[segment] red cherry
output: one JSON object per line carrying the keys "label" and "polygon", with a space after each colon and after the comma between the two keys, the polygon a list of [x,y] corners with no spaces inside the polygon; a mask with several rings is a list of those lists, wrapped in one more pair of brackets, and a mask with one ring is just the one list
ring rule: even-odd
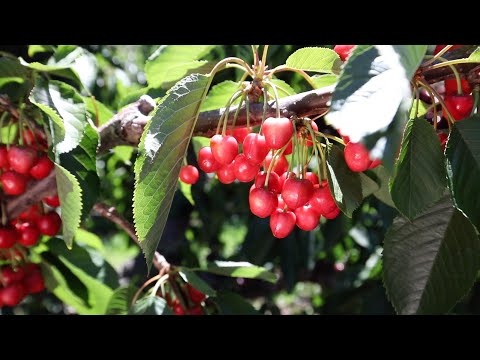
{"label": "red cherry", "polygon": [[[281,175],[287,171],[288,171],[289,164],[288,161],[284,155],[283,155],[275,157],[275,161],[272,170],[280,176]],[[266,169],[268,169],[272,160],[273,155],[270,153],[266,156],[265,160],[266,164]]]}
{"label": "red cherry", "polygon": [[0,145],[0,169],[6,169],[9,167],[8,156],[8,151],[6,147],[2,145],[1,147]]}
{"label": "red cherry", "polygon": [[[309,148],[310,147],[313,145],[312,138],[309,131],[307,129],[308,134],[306,138],[306,144]],[[313,121],[311,121],[311,125],[313,130],[316,131],[318,131],[318,125]]]}
{"label": "red cherry", "polygon": [[310,231],[316,228],[318,224],[320,219],[320,215],[309,205],[305,205],[295,209],[296,221],[297,226],[301,229],[306,231]]}
{"label": "red cherry", "polygon": [[212,173],[216,171],[220,166],[220,165],[215,159],[212,153],[212,151],[210,147],[204,147],[199,150],[198,159],[198,165],[200,169],[206,173]]}
{"label": "red cherry", "polygon": [[278,194],[277,199],[278,197],[278,203],[277,208],[282,210],[285,209],[286,206],[284,201],[281,195],[282,194]]}
{"label": "red cherry", "polygon": [[[437,45],[434,51],[434,55],[435,55],[441,51],[441,50],[447,46],[448,45]],[[454,45],[446,52],[462,47],[462,45]]]}
{"label": "red cherry", "polygon": [[276,150],[280,149],[284,146],[291,140],[294,130],[292,122],[287,118],[282,117],[278,118],[268,117],[264,122],[262,126],[262,132],[265,137],[266,145],[270,148]]}
{"label": "red cherry", "polygon": [[264,188],[255,188],[249,195],[249,203],[251,212],[255,215],[261,218],[265,218],[269,216],[277,207],[278,203],[278,199],[275,193]]}
{"label": "red cherry", "polygon": [[310,197],[309,203],[313,210],[317,212],[317,214],[322,215],[330,213],[335,210],[337,206],[328,186],[323,186],[321,187],[316,187],[311,198]]}
{"label": "red cherry", "polygon": [[24,278],[23,283],[27,291],[31,294],[38,293],[44,290],[45,289],[45,285],[43,276],[42,276],[41,272],[34,272],[29,274]]}
{"label": "red cherry", "polygon": [[55,212],[53,211],[39,217],[36,221],[37,227],[41,234],[52,236],[56,235],[59,231],[62,224],[61,217]]}
{"label": "red cherry", "polygon": [[317,175],[315,173],[311,172],[306,172],[305,176],[305,180],[306,179],[311,181],[313,185],[319,184],[319,179]]}
{"label": "red cherry", "polygon": [[1,275],[2,283],[6,286],[22,281],[25,275],[25,272],[23,268],[17,268],[15,271],[11,266],[7,266],[1,269]]}
{"label": "red cherry", "polygon": [[474,99],[472,95],[450,95],[444,97],[444,101],[447,108],[454,119],[458,121],[470,116],[474,105]]}
{"label": "red cherry", "polygon": [[30,129],[27,129],[22,132],[22,134],[23,142],[27,144],[30,147],[35,147],[35,137],[33,133]]}
{"label": "red cherry", "polygon": [[241,182],[248,182],[252,181],[255,177],[259,170],[259,165],[255,165],[248,161],[244,154],[238,154],[235,159],[234,168],[235,175],[237,179]]}
{"label": "red cherry", "polygon": [[314,189],[313,185],[310,180],[305,179],[287,178],[284,184],[282,192],[282,197],[286,205],[291,209],[295,209],[306,204],[310,199],[314,193]]}
{"label": "red cherry", "polygon": [[22,283],[16,283],[2,289],[0,296],[1,297],[0,301],[4,303],[5,305],[13,307],[19,304],[27,294],[27,291]]}
{"label": "red cherry", "polygon": [[18,241],[19,235],[18,231],[16,229],[8,227],[0,227],[0,249],[8,249],[10,248]]}
{"label": "red cherry", "polygon": [[184,165],[180,170],[180,172],[179,177],[181,181],[187,184],[194,184],[198,181],[199,177],[199,172],[198,170],[195,166],[191,165]]}
{"label": "red cherry", "polygon": [[[268,182],[268,190],[277,193],[281,192],[280,182],[278,174],[272,171],[270,174]],[[263,171],[261,171],[256,175],[255,180],[255,187],[260,188],[265,186],[266,177],[267,173]]]}
{"label": "red cherry", "polygon": [[191,315],[204,315],[202,307],[199,305],[198,305],[194,307],[193,308],[188,310],[188,314]]}
{"label": "red cherry", "polygon": [[293,140],[291,140],[287,143],[289,144],[287,146],[283,153],[283,155],[288,155],[292,154],[293,150]]}
{"label": "red cherry", "polygon": [[14,171],[5,171],[0,177],[0,181],[3,187],[5,194],[10,195],[19,195],[25,192],[26,186],[27,186],[28,178],[23,175],[18,173]]}
{"label": "red cherry", "polygon": [[38,230],[34,224],[27,222],[22,224],[19,230],[20,232],[20,236],[17,241],[17,242],[26,247],[35,245],[38,241],[40,234],[39,230]]}
{"label": "red cherry", "polygon": [[377,167],[382,164],[382,161],[378,159],[376,159],[372,161],[369,167],[369,169],[372,169]]}
{"label": "red cherry", "polygon": [[37,180],[42,179],[48,176],[53,169],[54,167],[54,163],[45,155],[39,158],[37,163],[30,169],[30,175]]}
{"label": "red cherry", "polygon": [[22,220],[26,220],[35,222],[42,214],[39,204],[34,204],[27,210],[21,213],[19,217]]}
{"label": "red cherry", "polygon": [[265,136],[254,133],[251,133],[246,136],[243,143],[243,152],[249,161],[254,164],[261,164],[267,155],[270,150],[266,144]]}
{"label": "red cherry", "polygon": [[172,309],[173,307],[173,312],[177,315],[185,315],[185,312],[178,299],[177,298],[173,300],[173,304]]}
{"label": "red cherry", "polygon": [[58,194],[54,194],[56,195],[45,197],[43,200],[44,203],[50,206],[55,208],[60,206],[60,202]]}
{"label": "red cherry", "polygon": [[279,188],[282,189],[283,189],[284,184],[287,178],[290,177],[296,177],[296,174],[292,172],[284,172],[279,178]]}
{"label": "red cherry", "polygon": [[441,144],[442,150],[445,150],[445,148],[448,138],[448,134],[441,132],[437,133],[437,134]]}
{"label": "red cherry", "polygon": [[206,297],[206,295],[189,284],[187,284],[187,289],[189,296],[189,298],[193,301],[191,302],[197,303],[197,304],[202,302]]}
{"label": "red cherry", "polygon": [[238,153],[238,143],[236,139],[232,136],[224,136],[217,134],[212,137],[210,141],[210,146],[212,150],[212,154],[217,162],[222,165],[229,164],[233,161]]}
{"label": "red cherry", "polygon": [[324,215],[323,216],[327,219],[333,219],[337,217],[340,213],[340,209],[337,207],[336,209],[331,212]]}
{"label": "red cherry", "polygon": [[[457,82],[455,78],[451,79],[446,79],[444,83],[445,87],[445,95],[457,95],[458,91]],[[468,81],[465,79],[461,78],[461,84],[462,92],[465,94],[470,94],[472,91]]]}
{"label": "red cherry", "polygon": [[232,183],[236,180],[235,169],[235,161],[234,161],[229,164],[224,165],[219,168],[216,173],[219,181],[224,184],[228,184]]}
{"label": "red cherry", "polygon": [[41,269],[39,265],[34,263],[28,263],[23,266],[23,269],[26,275],[31,274],[37,272],[41,272]]}
{"label": "red cherry", "polygon": [[356,45],[335,45],[333,49],[339,56],[342,61],[345,61],[350,55]]}
{"label": "red cherry", "polygon": [[295,226],[296,221],[296,217],[293,212],[288,210],[284,211],[281,209],[277,209],[271,214],[270,221],[270,228],[274,237],[279,238],[284,238],[288,236],[293,230]]}
{"label": "red cherry", "polygon": [[340,129],[337,130],[339,134],[342,138],[344,142],[345,145],[349,143],[350,141],[350,137],[346,135],[343,135]]}
{"label": "red cherry", "polygon": [[20,174],[27,175],[37,160],[37,153],[34,149],[26,147],[12,146],[8,152],[8,160],[11,168]]}
{"label": "red cherry", "polygon": [[344,153],[345,161],[350,169],[355,172],[362,172],[368,169],[372,161],[369,156],[369,152],[368,151],[363,144],[350,142],[345,146]]}
{"label": "red cherry", "polygon": [[231,135],[237,140],[238,144],[242,144],[245,138],[250,132],[247,127],[243,127],[245,128],[235,128],[233,131],[233,133],[231,130],[227,130],[226,135]]}

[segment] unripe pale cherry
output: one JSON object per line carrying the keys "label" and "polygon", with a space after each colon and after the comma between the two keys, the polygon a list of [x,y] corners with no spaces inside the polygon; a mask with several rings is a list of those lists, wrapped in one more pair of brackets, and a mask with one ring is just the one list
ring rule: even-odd
{"label": "unripe pale cherry", "polygon": [[294,133],[293,123],[287,118],[282,117],[278,118],[268,117],[264,122],[262,126],[262,131],[265,137],[267,147],[276,150],[280,149],[288,143],[291,139]]}

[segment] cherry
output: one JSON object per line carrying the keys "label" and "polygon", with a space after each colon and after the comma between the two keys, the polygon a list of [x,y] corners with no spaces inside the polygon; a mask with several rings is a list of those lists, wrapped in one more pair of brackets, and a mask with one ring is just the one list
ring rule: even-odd
{"label": "cherry", "polygon": [[293,230],[296,222],[296,218],[295,214],[291,211],[287,210],[285,211],[281,209],[277,209],[271,214],[270,221],[270,228],[274,237],[279,238],[284,238],[288,236]]}
{"label": "cherry", "polygon": [[[278,174],[279,176],[288,171],[289,164],[288,161],[284,155],[276,156],[272,171]],[[268,169],[272,160],[273,155],[270,153],[266,156],[265,160],[266,164],[266,169]]]}
{"label": "cherry", "polygon": [[220,165],[215,159],[213,155],[212,151],[210,147],[204,147],[199,150],[198,159],[198,165],[200,169],[206,173],[212,173],[216,171],[220,166]]}
{"label": "cherry", "polygon": [[317,175],[315,173],[311,172],[306,172],[305,176],[305,180],[306,179],[311,181],[313,185],[319,184],[319,179]]}
{"label": "cherry", "polygon": [[25,287],[22,283],[16,283],[2,289],[0,293],[0,301],[6,305],[12,307],[18,305],[23,299],[27,295],[27,291]]}
{"label": "cherry", "polygon": [[173,304],[172,309],[173,307],[173,312],[177,315],[185,315],[185,311],[181,305],[178,299],[177,298],[173,300]]}
{"label": "cherry", "polygon": [[5,171],[0,177],[0,181],[3,187],[5,194],[10,195],[19,195],[25,192],[28,180],[25,176],[14,171]]}
{"label": "cherry", "polygon": [[212,137],[210,141],[210,146],[212,150],[212,154],[217,162],[222,165],[229,164],[233,161],[238,153],[238,143],[236,139],[232,136],[227,135],[225,136],[218,134]]}
{"label": "cherry", "polygon": [[26,275],[23,281],[23,283],[27,291],[31,294],[38,293],[44,290],[45,289],[45,285],[43,276],[42,276],[41,272],[33,272],[31,273]]}
{"label": "cherry", "polygon": [[25,272],[23,268],[17,268],[16,271],[11,267],[7,266],[1,269],[1,275],[2,283],[6,286],[22,281],[25,275]]}
{"label": "cherry", "polygon": [[[313,145],[312,138],[308,129],[304,130],[306,131],[308,135],[306,137],[306,144],[309,148],[310,147]],[[311,125],[313,130],[316,131],[318,131],[318,125],[313,121],[311,121]]]}
{"label": "cherry", "polygon": [[350,169],[355,172],[362,172],[368,169],[372,161],[369,156],[369,152],[368,151],[363,144],[359,143],[350,142],[345,146],[344,153],[345,161]]}
{"label": "cherry", "polygon": [[313,185],[310,180],[304,179],[299,179],[292,177],[286,179],[283,188],[282,193],[282,197],[286,205],[291,209],[295,209],[306,204],[310,199],[314,193],[314,189]]}
{"label": "cherry", "polygon": [[37,159],[37,153],[34,149],[26,147],[12,146],[8,152],[8,160],[11,168],[20,174],[27,175],[32,167],[33,167]]}
{"label": "cherry", "polygon": [[188,314],[191,315],[204,315],[202,308],[200,305],[198,305],[194,307],[193,308],[188,310]]}
{"label": "cherry", "polygon": [[44,155],[39,158],[37,163],[30,169],[30,175],[37,180],[42,179],[48,176],[53,169],[54,167],[54,163],[45,155]]}
{"label": "cherry", "polygon": [[282,194],[278,194],[277,199],[278,197],[278,203],[277,208],[282,210],[285,209],[286,206],[284,201],[281,195]]}
{"label": "cherry", "polygon": [[21,225],[19,230],[20,232],[20,236],[17,241],[17,242],[26,247],[35,245],[38,241],[40,234],[39,230],[38,230],[34,224],[27,222]]}
{"label": "cherry", "polygon": [[340,129],[338,129],[338,132],[339,134],[342,138],[345,144],[345,145],[349,143],[350,141],[350,137],[346,135],[344,135],[342,134]]}
{"label": "cherry", "polygon": [[[447,46],[448,45],[437,45],[434,51],[434,55],[435,55],[441,51],[441,50]],[[462,45],[453,45],[449,50],[449,51],[454,50],[458,48],[462,47]]]}
{"label": "cherry", "polygon": [[323,186],[321,187],[316,187],[311,198],[310,197],[309,203],[314,211],[315,211],[320,215],[324,215],[330,213],[335,210],[337,206],[328,186]]}
{"label": "cherry", "polygon": [[243,152],[249,161],[254,164],[261,164],[267,155],[270,150],[266,144],[265,136],[254,133],[249,133],[245,138],[243,144]]}
{"label": "cherry", "polygon": [[27,129],[22,132],[22,134],[23,142],[27,144],[27,145],[31,147],[35,147],[35,136],[31,130],[29,129]]}
{"label": "cherry", "polygon": [[[277,193],[281,192],[282,187],[280,187],[280,179],[278,174],[272,171],[270,174],[268,182],[268,190],[273,191],[271,192]],[[266,177],[267,173],[263,171],[261,171],[256,175],[254,184],[256,188],[261,188],[265,186]]]}
{"label": "cherry", "polygon": [[445,148],[448,138],[448,134],[441,132],[437,133],[437,134],[441,144],[442,150],[445,150]]}
{"label": "cherry", "polygon": [[54,194],[56,195],[45,197],[43,200],[43,202],[51,207],[53,207],[55,208],[60,206],[60,202],[58,194]]}
{"label": "cherry", "polygon": [[376,159],[372,161],[369,167],[369,169],[372,169],[377,167],[382,164],[382,161],[378,159]]}
{"label": "cherry", "polygon": [[339,56],[342,61],[346,61],[350,55],[356,45],[335,45],[333,49]]}
{"label": "cherry", "polygon": [[252,181],[255,177],[259,170],[259,165],[252,164],[247,158],[244,154],[238,154],[235,159],[234,168],[235,175],[237,179],[241,182],[247,182]]}
{"label": "cherry", "polygon": [[287,146],[283,153],[283,155],[288,155],[292,154],[293,150],[293,140],[291,140],[287,143],[289,144]]}
{"label": "cherry", "polygon": [[8,151],[6,147],[2,145],[1,147],[0,145],[0,169],[6,169],[9,167],[8,156]]}
{"label": "cherry", "polygon": [[23,212],[19,215],[19,218],[22,220],[26,220],[35,222],[42,214],[39,204],[34,204],[27,210]]}
{"label": "cherry", "polygon": [[8,249],[12,247],[17,241],[19,237],[18,231],[16,229],[9,227],[0,227],[0,249]]}
{"label": "cherry", "polygon": [[322,215],[327,219],[333,219],[337,217],[340,213],[340,209],[337,207],[336,209],[329,213]]}
{"label": "cherry", "polygon": [[180,172],[179,177],[181,181],[187,184],[194,184],[198,181],[199,177],[199,172],[198,170],[195,166],[191,165],[184,165],[180,170]]}
{"label": "cherry", "polygon": [[[287,170],[287,172],[284,172],[279,178],[279,188],[282,189],[283,189],[284,184],[286,180],[289,176],[297,176],[294,173],[290,172],[290,174]],[[289,175],[292,174],[294,175]]]}
{"label": "cherry", "polygon": [[266,145],[270,148],[276,150],[280,149],[288,143],[294,133],[293,123],[288,118],[282,117],[278,118],[268,117],[264,122],[262,126],[262,131],[265,137]]}
{"label": "cherry", "polygon": [[[457,82],[455,78],[451,79],[447,79],[444,81],[445,89],[445,95],[457,95],[458,91]],[[472,91],[468,81],[465,79],[461,78],[461,84],[462,92],[465,94],[470,94]]]}
{"label": "cherry", "polygon": [[202,302],[206,297],[206,295],[189,284],[187,284],[187,289],[189,297],[192,301],[192,302],[197,303],[197,304]]}
{"label": "cherry", "polygon": [[232,163],[224,165],[219,168],[216,173],[219,181],[224,184],[229,184],[235,181],[236,180],[235,169],[235,161],[232,162]]}
{"label": "cherry", "polygon": [[302,206],[295,209],[296,221],[297,226],[301,229],[306,231],[310,231],[316,228],[319,222],[320,216],[309,204]]}
{"label": "cherry", "polygon": [[26,275],[31,274],[37,272],[41,272],[41,269],[39,265],[34,263],[26,263],[23,268]]}
{"label": "cherry", "polygon": [[249,196],[249,203],[251,212],[255,215],[261,218],[266,218],[277,208],[278,204],[278,200],[277,195],[273,192],[266,189],[262,187],[253,189]]}
{"label": "cherry", "polygon": [[474,99],[472,95],[449,95],[444,97],[444,101],[447,108],[454,119],[458,121],[464,119],[470,115],[474,105]]}
{"label": "cherry", "polygon": [[231,130],[227,130],[226,135],[231,135],[237,140],[238,144],[242,144],[245,138],[250,132],[247,127],[243,127],[245,128],[235,128],[233,131],[233,133]]}
{"label": "cherry", "polygon": [[56,235],[59,231],[62,223],[60,216],[54,211],[53,211],[41,216],[36,220],[36,224],[38,229],[40,233],[45,235],[52,236]]}

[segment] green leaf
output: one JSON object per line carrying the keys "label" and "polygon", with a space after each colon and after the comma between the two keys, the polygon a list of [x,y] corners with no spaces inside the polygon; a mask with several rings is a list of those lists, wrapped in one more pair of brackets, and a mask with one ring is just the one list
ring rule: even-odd
{"label": "green leaf", "polygon": [[208,61],[197,61],[209,53],[216,45],[162,45],[159,49],[152,54],[147,61],[145,67],[145,71],[149,86],[156,88],[162,87],[169,88],[168,83],[176,82],[192,72],[201,73],[200,69],[206,65]]}
{"label": "green leaf", "polygon": [[213,289],[203,280],[194,272],[186,268],[182,267],[179,272],[180,276],[187,282],[191,284],[194,288],[209,296],[216,296],[216,293],[214,289]]}
{"label": "green leaf", "polygon": [[325,74],[323,75],[316,75],[312,77],[311,78],[315,86],[315,89],[317,89],[332,85],[333,85],[337,82],[338,78],[338,76],[333,74]]}
{"label": "green leaf", "polygon": [[391,197],[390,190],[390,176],[383,165],[380,165],[375,168],[369,170],[365,173],[371,178],[379,185],[379,189],[372,194],[386,204],[394,208],[396,207]]}
{"label": "green leaf", "polygon": [[274,78],[269,81],[272,83],[276,86],[278,94],[278,97],[281,98],[289,96],[297,94],[296,93],[296,92],[289,84],[284,81],[279,79]]}
{"label": "green leaf", "polygon": [[28,55],[29,57],[33,57],[35,54],[40,53],[51,52],[55,51],[55,46],[51,45],[29,45],[28,50]]}
{"label": "green leaf", "polygon": [[183,79],[169,91],[157,108],[151,120],[146,127],[139,145],[139,153],[135,165],[135,183],[133,207],[134,218],[137,234],[147,261],[147,265],[150,269],[153,256],[164,228],[172,202],[183,158],[185,155],[200,108],[210,82],[209,76],[194,74]]}
{"label": "green leaf", "polygon": [[[410,112],[409,119],[412,119],[416,117],[420,117],[426,114],[429,106],[430,105],[421,100],[414,99],[413,102]],[[418,104],[418,113],[417,110],[417,102]]]}
{"label": "green leaf", "polygon": [[427,50],[427,45],[358,45],[346,62],[332,96],[331,110],[326,116],[328,123],[341,130],[343,134],[348,135],[353,142],[364,142],[371,151],[374,157],[382,160],[387,169],[392,170],[400,134],[407,119],[411,101],[410,81],[422,60]]}
{"label": "green leaf", "polygon": [[384,281],[388,295],[396,310],[400,314],[439,314],[448,312],[468,291],[473,284],[480,267],[480,242],[474,228],[470,222],[461,212],[454,208],[449,196],[447,195],[436,204],[425,211],[411,222],[398,216],[386,235],[384,245]]}
{"label": "green leaf", "polygon": [[114,269],[103,259],[99,253],[92,249],[88,251],[81,247],[76,246],[73,250],[67,250],[59,239],[51,238],[47,244],[49,251],[42,253],[43,263],[47,265],[45,273],[46,275],[46,285],[49,290],[63,302],[73,307],[80,314],[104,314],[113,292],[112,288],[118,287],[118,278]]}
{"label": "green leaf", "polygon": [[417,118],[408,121],[402,146],[395,170],[395,175],[392,182],[391,191],[392,198],[397,208],[402,214],[410,219],[415,218],[418,214],[441,198],[447,185],[444,161],[441,146],[433,126],[429,124],[426,120]]}
{"label": "green leaf", "polygon": [[179,188],[182,193],[192,206],[195,206],[195,202],[192,196],[192,192],[191,189],[192,185],[191,184],[187,184],[182,181],[179,181],[178,184],[179,184]]}
{"label": "green leaf", "polygon": [[[77,179],[78,183],[82,190],[82,219],[85,219],[89,214],[100,193],[100,180],[97,173],[96,164],[96,151],[99,141],[99,136],[97,131],[88,122],[84,130],[84,134],[79,145],[68,153],[59,155],[60,164],[72,174]],[[62,198],[59,199],[63,206]]]}
{"label": "green leaf", "polygon": [[19,77],[3,77],[1,78],[0,79],[0,88],[7,84],[12,83],[22,84],[25,80],[23,78]]}
{"label": "green leaf", "polygon": [[219,275],[231,277],[247,278],[263,280],[269,282],[274,283],[278,280],[276,275],[265,269],[265,268],[254,265],[248,262],[215,261],[214,263],[210,263],[207,265],[207,269],[191,269],[194,271],[210,272]]}
{"label": "green leaf", "polygon": [[218,293],[217,297],[213,298],[220,311],[220,314],[225,315],[260,315],[251,304],[244,299],[239,295],[235,293],[228,291],[224,291]]}
{"label": "green leaf", "polygon": [[[240,83],[229,80],[227,80],[212,87],[207,96],[201,107],[201,111],[206,111],[218,109],[223,108],[227,105],[228,100],[231,98],[234,93],[240,89]],[[239,100],[238,98],[233,104],[238,104]]]}
{"label": "green leaf", "polygon": [[94,234],[86,230],[79,228],[81,229],[78,229],[75,235],[75,242],[78,244],[82,245],[87,246],[96,250],[101,253],[105,253],[105,248],[101,239],[101,238]]}
{"label": "green leaf", "polygon": [[349,217],[351,217],[354,210],[359,206],[363,199],[361,179],[359,173],[351,171],[345,161],[343,150],[337,146],[332,146],[328,153],[327,165],[328,175],[328,182],[333,196],[339,208]]}
{"label": "green leaf", "polygon": [[478,187],[480,183],[480,115],[475,115],[455,123],[448,140],[445,153],[447,160],[447,165],[448,185],[452,193],[455,205],[466,214],[475,226],[480,230],[480,193]]}
{"label": "green leaf", "polygon": [[287,58],[286,65],[292,68],[307,71],[338,74],[340,71],[342,63],[337,53],[330,49],[317,47],[308,47],[297,50]]}
{"label": "green leaf", "polygon": [[474,63],[480,62],[480,47],[479,47],[473,51],[467,59],[470,62],[476,62]]}
{"label": "green leaf", "polygon": [[[33,85],[30,80],[31,76],[31,71],[23,67],[16,58],[5,57],[0,55],[0,86],[2,89],[2,93],[8,94],[11,100],[14,101],[24,97],[30,90]],[[22,79],[22,81],[18,81],[17,79]]]}
{"label": "green leaf", "polygon": [[131,308],[129,312],[130,315],[173,315],[173,312],[166,306],[166,302],[163,298],[156,296],[147,296],[137,301]]}
{"label": "green leaf", "polygon": [[107,315],[127,315],[130,307],[130,304],[137,290],[137,288],[133,286],[129,285],[130,286],[123,286],[115,290],[112,294],[107,306],[105,313]]}
{"label": "green leaf", "polygon": [[57,190],[62,206],[62,212],[61,216],[62,218],[63,238],[68,248],[72,248],[73,238],[80,225],[83,204],[82,203],[82,190],[76,178],[66,169],[59,164],[55,164],[56,170],[56,176]]}
{"label": "green leaf", "polygon": [[362,193],[362,198],[364,199],[370,195],[374,194],[374,193],[380,189],[380,185],[368,176],[363,173],[359,173],[360,180]]}
{"label": "green leaf", "polygon": [[[108,121],[113,118],[114,114],[110,109],[100,102],[92,97],[82,97],[86,105],[86,109],[89,114],[91,119],[99,126],[104,124]],[[98,124],[97,121],[97,116],[98,118]]]}
{"label": "green leaf", "polygon": [[56,154],[66,153],[78,146],[83,136],[85,127],[87,123],[86,108],[82,98],[73,87],[62,82],[53,80],[49,81],[39,78],[34,88],[31,93],[30,100],[33,103],[48,116],[51,121],[51,130],[53,133],[53,141]]}

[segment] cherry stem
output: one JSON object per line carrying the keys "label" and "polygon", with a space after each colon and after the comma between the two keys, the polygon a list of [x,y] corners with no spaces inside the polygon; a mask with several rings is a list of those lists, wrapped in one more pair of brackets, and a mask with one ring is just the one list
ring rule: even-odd
{"label": "cherry stem", "polygon": [[267,79],[266,84],[267,84],[272,88],[274,95],[276,107],[276,114],[277,118],[280,118],[280,110],[278,98],[278,93],[275,85],[269,81]]}
{"label": "cherry stem", "polygon": [[288,141],[286,145],[285,145],[280,149],[276,151],[272,157],[272,159],[267,170],[267,172],[265,182],[265,188],[269,189],[268,188],[268,183],[271,171],[272,171],[275,161],[275,160],[281,156],[282,156],[288,145]]}
{"label": "cherry stem", "polygon": [[251,132],[250,123],[250,110],[249,99],[248,94],[245,98],[245,102],[246,116],[247,129],[250,133]]}
{"label": "cherry stem", "polygon": [[292,144],[292,156],[291,161],[289,164],[288,171],[287,169],[287,174],[291,172],[293,167],[293,164],[295,160],[295,154],[297,150],[298,144],[297,139],[298,141],[296,126],[296,122],[294,118],[292,126],[293,124],[294,134],[292,140],[291,138]]}
{"label": "cherry stem", "polygon": [[479,104],[479,90],[478,85],[476,88],[475,86],[473,93],[474,99],[474,103],[470,116],[473,116],[478,109],[477,108]]}
{"label": "cherry stem", "polygon": [[[453,65],[449,65],[455,77],[457,85],[457,92],[459,95],[463,95],[463,89],[461,85],[461,78],[457,70]],[[437,60],[438,60],[444,63],[448,62],[448,60],[439,56],[437,56]]]}
{"label": "cherry stem", "polygon": [[[444,110],[447,114],[447,120],[453,124],[455,123],[455,120],[448,109],[443,99],[439,93],[432,87],[427,83],[422,81],[423,80],[418,79],[417,81],[424,86],[425,89],[430,92],[433,93],[438,100],[442,105]],[[449,123],[449,127],[450,129],[450,125]]]}
{"label": "cherry stem", "polygon": [[222,131],[222,135],[225,136],[228,122],[228,116],[230,109],[231,104],[239,97],[244,93],[240,90],[239,90],[232,96],[227,104],[226,109],[224,113],[225,114],[224,119],[223,127]]}
{"label": "cherry stem", "polygon": [[231,127],[231,129],[232,135],[235,128],[235,124],[238,117],[239,112],[245,100],[245,95],[243,92],[242,98],[241,96],[240,102],[234,115],[233,121]]}
{"label": "cherry stem", "polygon": [[463,58],[461,59],[449,60],[445,62],[437,64],[427,67],[423,69],[422,68],[423,72],[434,70],[442,67],[456,65],[471,63],[477,63],[477,61],[468,60],[468,59]]}
{"label": "cherry stem", "polygon": [[1,225],[5,227],[7,223],[8,219],[7,214],[7,210],[4,202],[3,199],[0,203],[1,213],[2,213],[1,220]]}
{"label": "cherry stem", "polygon": [[[0,117],[0,143],[3,143],[3,127],[4,121],[8,116],[9,114],[6,110],[5,113],[4,111]],[[5,142],[8,142],[8,138],[7,141]]]}
{"label": "cherry stem", "polygon": [[264,45],[262,56],[261,70],[261,74],[262,76],[265,71],[265,67],[266,61],[269,45]]}
{"label": "cherry stem", "polygon": [[[453,45],[447,45],[440,51],[436,54],[430,57],[432,58],[426,61],[426,62],[422,64],[422,67],[424,67],[434,62],[439,58],[445,53],[450,50]],[[431,56],[427,56],[425,57],[429,57]]]}
{"label": "cherry stem", "polygon": [[262,132],[262,130],[263,124],[266,118],[266,113],[268,105],[268,92],[265,86],[262,90],[263,91],[264,97],[264,104],[262,117],[262,121],[260,125],[259,134],[263,133]]}
{"label": "cherry stem", "polygon": [[[320,155],[322,162],[322,171],[323,173],[321,177],[323,179],[328,179],[327,174],[326,161],[326,157],[324,152],[322,148],[322,143],[320,142],[318,142],[313,145],[317,146],[317,149],[320,154]],[[325,140],[328,142],[328,139]]]}
{"label": "cherry stem", "polygon": [[131,302],[131,305],[133,305],[137,300],[142,291],[150,284],[156,281],[162,277],[163,276],[159,274],[155,276],[146,281],[137,291],[134,296]]}
{"label": "cherry stem", "polygon": [[270,77],[274,74],[279,72],[288,71],[295,72],[301,75],[310,85],[313,89],[316,89],[316,86],[311,77],[306,73],[302,70],[296,69],[289,67],[286,65],[281,65],[269,71],[269,77]]}
{"label": "cherry stem", "polygon": [[312,126],[311,125],[311,121],[307,123],[307,128],[309,131],[312,139],[313,145],[313,153],[315,154],[316,160],[317,169],[318,175],[320,178],[320,182],[323,180],[322,175],[320,171],[319,161],[319,157],[318,150],[316,144],[318,141],[318,140],[315,135],[315,133]]}

